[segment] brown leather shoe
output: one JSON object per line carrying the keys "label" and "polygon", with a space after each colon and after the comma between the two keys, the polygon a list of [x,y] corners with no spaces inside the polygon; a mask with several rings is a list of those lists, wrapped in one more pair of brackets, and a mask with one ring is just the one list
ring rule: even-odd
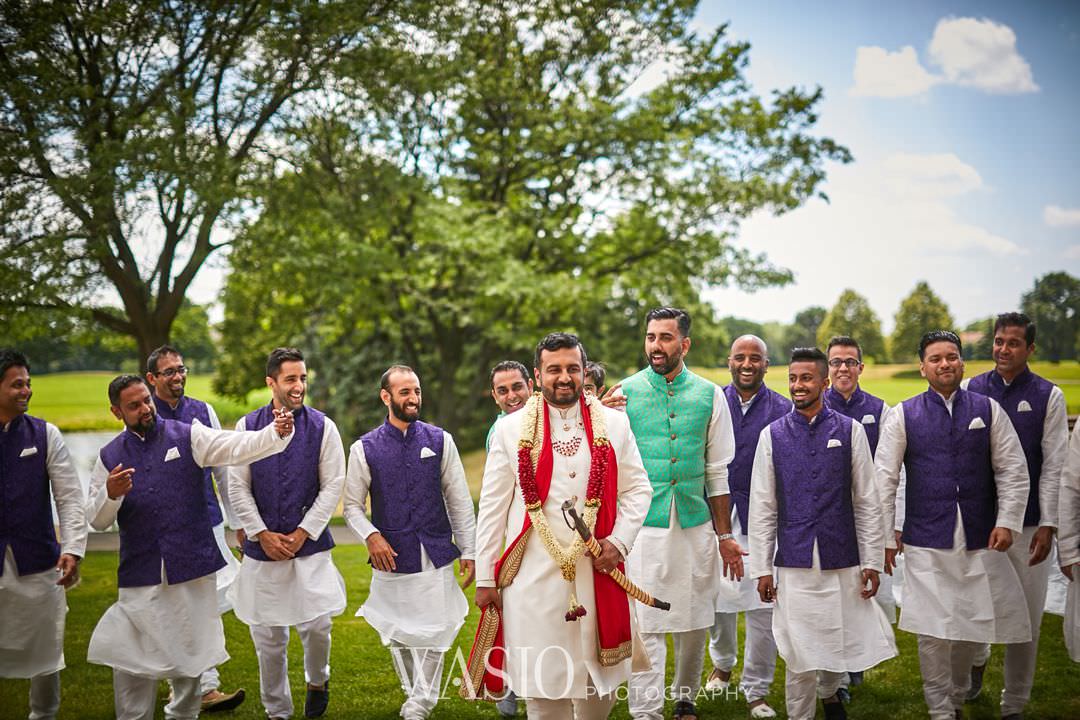
{"label": "brown leather shoe", "polygon": [[245,699],[245,690],[241,688],[231,693],[224,693],[219,690],[214,690],[204,695],[202,699],[201,708],[201,712],[210,713],[230,711],[242,704]]}

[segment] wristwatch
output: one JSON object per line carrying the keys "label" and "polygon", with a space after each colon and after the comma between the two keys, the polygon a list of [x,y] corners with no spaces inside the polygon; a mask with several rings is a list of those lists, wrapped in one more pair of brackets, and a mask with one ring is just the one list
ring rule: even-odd
{"label": "wristwatch", "polygon": [[728,540],[734,540],[735,536],[731,533],[724,533],[718,535],[718,542],[722,542]]}

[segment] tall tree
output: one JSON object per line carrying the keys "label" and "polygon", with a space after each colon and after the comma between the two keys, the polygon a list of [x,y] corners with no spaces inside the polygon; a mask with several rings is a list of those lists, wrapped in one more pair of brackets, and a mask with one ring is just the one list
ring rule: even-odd
{"label": "tall tree", "polygon": [[[0,263],[0,308],[82,309],[101,326],[135,338],[140,358],[166,340],[188,290],[205,261],[230,240],[222,223],[246,208],[244,184],[273,149],[263,146],[273,128],[298,109],[298,102],[312,91],[324,89],[327,71],[342,61],[378,73],[388,49],[412,43],[410,19],[401,15],[414,4],[374,0],[226,0],[204,3],[164,0],[121,2],[59,3],[12,0],[0,6]],[[107,306],[110,292],[119,297],[122,313]]]}
{"label": "tall tree", "polygon": [[818,331],[829,312],[824,307],[816,306],[811,306],[796,314],[793,324],[788,327],[787,343],[792,347],[816,347]]}
{"label": "tall tree", "polygon": [[845,289],[823,320],[817,330],[817,346],[824,348],[832,337],[842,335],[851,337],[860,343],[864,358],[880,362],[887,361],[887,355],[879,319],[865,298],[852,289]]}
{"label": "tall tree", "polygon": [[954,322],[945,302],[934,293],[926,281],[919,281],[908,296],[903,299],[895,316],[894,330],[891,337],[891,344],[894,360],[898,362],[911,362],[916,358],[920,339],[926,332],[934,330],[954,330]]}
{"label": "tall tree", "polygon": [[1042,358],[1055,362],[1066,359],[1076,359],[1080,353],[1080,280],[1065,272],[1051,272],[1037,279],[1032,290],[1022,295],[1022,310],[1037,323],[1037,347]]}

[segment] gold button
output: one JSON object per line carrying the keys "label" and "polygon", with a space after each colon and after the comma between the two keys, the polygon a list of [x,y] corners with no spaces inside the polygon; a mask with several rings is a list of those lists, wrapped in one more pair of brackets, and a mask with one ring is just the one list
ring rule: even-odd
{"label": "gold button", "polygon": [[674,419],[676,416],[677,415],[673,412],[668,416],[672,419]]}
{"label": "gold button", "polygon": [[673,390],[669,390],[668,392],[669,396],[672,396],[672,398],[675,394]]}
{"label": "gold button", "polygon": [[671,481],[671,485],[675,485],[677,484],[677,480],[676,479],[672,479]]}
{"label": "gold button", "polygon": [[671,457],[671,463],[673,463],[673,464],[677,462],[677,458],[673,457],[672,459]]}
{"label": "gold button", "polygon": [[671,439],[674,440],[676,439],[676,434],[672,433],[674,434],[671,434]]}
{"label": "gold button", "polygon": [[569,477],[571,478],[575,478],[576,476],[576,472],[574,471],[570,471],[569,473]]}

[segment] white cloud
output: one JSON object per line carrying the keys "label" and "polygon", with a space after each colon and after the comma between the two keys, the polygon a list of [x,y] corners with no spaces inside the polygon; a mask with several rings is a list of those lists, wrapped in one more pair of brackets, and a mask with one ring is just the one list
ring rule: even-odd
{"label": "white cloud", "polygon": [[1049,205],[1044,208],[1043,217],[1045,224],[1052,227],[1065,227],[1080,226],[1080,208],[1065,208],[1055,205]]}
{"label": "white cloud", "polygon": [[934,73],[922,65],[914,48],[908,44],[895,53],[876,46],[857,47],[854,71],[854,83],[849,92],[854,96],[893,98],[924,95],[932,86],[943,84],[972,87],[991,93],[1009,94],[1034,92],[1039,89],[1033,78],[1031,67],[1016,49],[1016,33],[1008,26],[988,19],[962,18],[942,18],[936,26],[928,50],[929,62],[941,72]]}
{"label": "white cloud", "polygon": [[937,199],[965,194],[983,188],[983,181],[977,170],[951,153],[937,154],[917,154],[897,153],[887,157],[883,164],[884,178],[892,191],[906,195]]}
{"label": "white cloud", "polygon": [[941,68],[945,78],[951,83],[979,88],[991,93],[1029,93],[1039,89],[1033,78],[1031,68],[1017,50],[1015,33],[1009,26],[986,19],[963,18],[944,18],[937,23],[929,48],[929,55],[932,61]]}
{"label": "white cloud", "polygon": [[866,46],[857,48],[854,72],[854,85],[850,91],[852,95],[890,98],[920,95],[941,80],[926,71],[919,62],[915,49],[911,46],[906,46],[897,52],[891,53],[882,48],[874,46]]}
{"label": "white cloud", "polygon": [[1064,257],[1068,260],[1080,260],[1080,244],[1074,244],[1066,249],[1064,253]]}

